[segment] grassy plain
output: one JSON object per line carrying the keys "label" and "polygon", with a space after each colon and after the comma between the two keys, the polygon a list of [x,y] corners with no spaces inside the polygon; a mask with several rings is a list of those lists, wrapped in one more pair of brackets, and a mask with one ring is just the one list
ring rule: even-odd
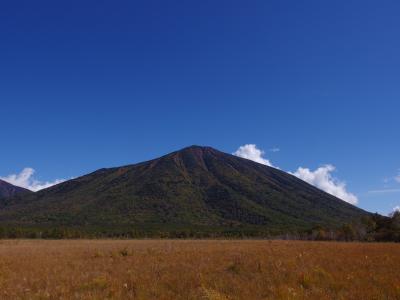
{"label": "grassy plain", "polygon": [[0,244],[0,299],[213,299],[396,299],[400,299],[400,244],[279,241],[245,240],[63,240],[56,241],[41,240],[2,240]]}

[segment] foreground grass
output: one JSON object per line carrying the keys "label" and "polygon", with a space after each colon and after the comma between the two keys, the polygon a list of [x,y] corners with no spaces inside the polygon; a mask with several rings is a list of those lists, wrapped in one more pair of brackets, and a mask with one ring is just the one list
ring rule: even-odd
{"label": "foreground grass", "polygon": [[281,241],[201,241],[143,240],[123,241],[119,240],[39,241],[17,240],[13,241],[0,241],[0,299],[216,299],[400,299],[400,244],[385,244],[337,243]]}

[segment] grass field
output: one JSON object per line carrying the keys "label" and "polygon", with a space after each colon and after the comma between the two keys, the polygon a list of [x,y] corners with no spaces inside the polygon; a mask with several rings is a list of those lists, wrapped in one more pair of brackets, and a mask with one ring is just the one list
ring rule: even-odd
{"label": "grass field", "polygon": [[0,240],[0,299],[266,299],[400,299],[400,244],[391,244],[279,241],[219,241],[163,240],[62,240],[58,241],[34,240]]}

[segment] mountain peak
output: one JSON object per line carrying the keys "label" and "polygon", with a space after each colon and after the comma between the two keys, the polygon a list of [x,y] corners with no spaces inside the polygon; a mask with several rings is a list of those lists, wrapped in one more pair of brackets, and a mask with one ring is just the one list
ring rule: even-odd
{"label": "mountain peak", "polygon": [[205,156],[210,155],[208,154],[217,155],[218,153],[222,154],[223,153],[213,148],[208,146],[203,146],[193,145],[184,148],[175,152],[171,153],[172,157],[177,155],[181,157],[187,157],[185,158],[191,157],[195,157],[195,158],[203,160]]}
{"label": "mountain peak", "polygon": [[219,151],[209,146],[192,145],[187,147],[186,147],[178,151],[178,152],[185,151]]}

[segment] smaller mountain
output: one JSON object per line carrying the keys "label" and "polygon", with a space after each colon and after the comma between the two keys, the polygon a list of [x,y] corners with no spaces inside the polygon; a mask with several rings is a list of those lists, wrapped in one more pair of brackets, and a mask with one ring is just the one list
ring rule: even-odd
{"label": "smaller mountain", "polygon": [[2,180],[0,180],[0,199],[7,198],[22,194],[32,193],[30,190],[23,188],[15,186],[9,183]]}

